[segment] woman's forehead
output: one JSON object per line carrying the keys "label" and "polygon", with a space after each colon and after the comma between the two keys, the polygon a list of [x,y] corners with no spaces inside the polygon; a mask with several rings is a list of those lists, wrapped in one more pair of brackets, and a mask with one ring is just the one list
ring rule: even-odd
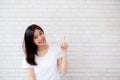
{"label": "woman's forehead", "polygon": [[34,34],[35,35],[40,34],[38,33],[43,32],[39,29],[35,29]]}

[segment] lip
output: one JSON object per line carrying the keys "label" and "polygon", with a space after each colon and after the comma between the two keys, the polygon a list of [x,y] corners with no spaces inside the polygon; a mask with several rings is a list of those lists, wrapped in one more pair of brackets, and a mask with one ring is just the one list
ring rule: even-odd
{"label": "lip", "polygon": [[44,40],[41,41],[37,43],[44,43]]}

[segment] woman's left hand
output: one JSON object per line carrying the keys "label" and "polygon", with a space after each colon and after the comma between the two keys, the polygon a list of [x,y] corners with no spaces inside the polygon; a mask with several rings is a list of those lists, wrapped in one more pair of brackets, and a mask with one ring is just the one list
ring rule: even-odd
{"label": "woman's left hand", "polygon": [[61,45],[61,48],[64,53],[67,53],[68,45],[65,41],[66,40],[66,36],[64,36],[64,39]]}

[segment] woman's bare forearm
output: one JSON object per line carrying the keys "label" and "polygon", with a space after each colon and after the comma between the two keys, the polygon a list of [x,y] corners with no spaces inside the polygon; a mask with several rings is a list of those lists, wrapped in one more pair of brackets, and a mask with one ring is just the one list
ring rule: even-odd
{"label": "woman's bare forearm", "polygon": [[64,74],[68,73],[67,72],[67,54],[65,53],[63,53],[62,61],[61,68],[62,71],[60,71]]}

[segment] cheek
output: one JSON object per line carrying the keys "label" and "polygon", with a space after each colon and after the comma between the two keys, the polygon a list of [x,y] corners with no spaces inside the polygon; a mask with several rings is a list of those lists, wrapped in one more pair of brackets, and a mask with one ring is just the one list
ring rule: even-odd
{"label": "cheek", "polygon": [[36,44],[37,42],[36,38],[35,40],[34,38],[33,43]]}
{"label": "cheek", "polygon": [[42,38],[45,38],[45,35],[43,33]]}

